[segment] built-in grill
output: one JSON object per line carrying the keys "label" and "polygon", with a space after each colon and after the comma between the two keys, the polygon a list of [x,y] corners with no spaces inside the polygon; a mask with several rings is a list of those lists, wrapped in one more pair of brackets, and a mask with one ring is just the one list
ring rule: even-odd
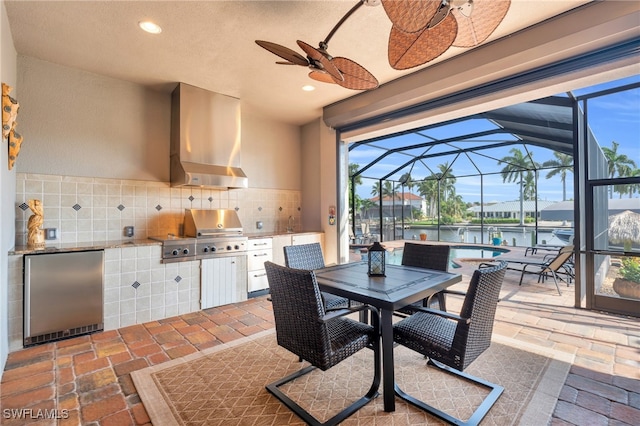
{"label": "built-in grill", "polygon": [[243,229],[236,211],[229,209],[202,210],[198,209],[186,209],[184,223],[184,237],[164,236],[152,238],[163,242],[163,250],[162,261],[165,263],[230,256],[235,256],[245,254],[247,249],[247,237],[243,235]]}

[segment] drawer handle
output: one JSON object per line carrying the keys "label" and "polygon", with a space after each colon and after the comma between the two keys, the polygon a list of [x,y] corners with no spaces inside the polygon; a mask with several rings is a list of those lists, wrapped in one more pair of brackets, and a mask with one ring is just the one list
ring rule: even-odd
{"label": "drawer handle", "polygon": [[266,274],[267,273],[263,273],[261,274],[254,274],[254,276],[255,278],[265,276]]}
{"label": "drawer handle", "polygon": [[252,245],[257,246],[261,246],[268,245],[268,243],[266,242],[262,242],[264,243],[255,243]]}
{"label": "drawer handle", "polygon": [[255,257],[266,256],[269,254],[265,253],[260,253],[262,254],[256,254],[252,255]]}

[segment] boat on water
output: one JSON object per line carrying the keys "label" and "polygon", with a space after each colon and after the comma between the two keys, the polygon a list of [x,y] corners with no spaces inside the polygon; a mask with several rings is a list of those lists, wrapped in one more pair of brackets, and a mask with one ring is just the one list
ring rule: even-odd
{"label": "boat on water", "polygon": [[566,243],[570,243],[573,241],[574,235],[574,230],[572,229],[556,229],[552,231],[552,235],[553,235],[562,241]]}

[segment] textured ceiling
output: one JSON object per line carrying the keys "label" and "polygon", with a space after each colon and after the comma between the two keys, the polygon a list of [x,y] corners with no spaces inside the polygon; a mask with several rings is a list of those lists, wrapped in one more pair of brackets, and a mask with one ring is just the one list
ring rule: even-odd
{"label": "textured ceiling", "polygon": [[[302,40],[314,46],[328,35],[334,26],[357,1],[33,1],[28,0],[16,1],[5,0],[13,41],[18,54],[148,86],[158,90],[170,92],[178,81],[242,99],[242,109],[293,124],[303,124],[321,116],[321,107],[359,93],[335,85],[315,82],[307,77],[308,70],[303,67],[276,65],[277,57],[256,45],[253,40],[260,39],[280,44],[300,52],[295,40]],[[363,6],[346,21],[329,42],[329,52],[335,56],[343,56],[360,63],[384,83],[421,68],[401,72],[390,68],[387,59],[387,45],[391,24],[381,6]],[[506,17],[488,41],[494,40],[588,2],[588,0],[512,0],[512,5]],[[163,33],[155,36],[144,33],[137,27],[137,22],[146,19],[153,20],[163,28]],[[422,68],[465,51],[460,48],[450,48],[447,52]],[[302,92],[301,87],[311,82],[318,88],[312,92]]]}

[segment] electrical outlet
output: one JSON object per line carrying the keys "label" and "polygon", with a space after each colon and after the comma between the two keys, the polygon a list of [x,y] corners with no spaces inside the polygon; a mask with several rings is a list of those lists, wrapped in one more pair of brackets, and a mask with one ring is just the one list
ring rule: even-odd
{"label": "electrical outlet", "polygon": [[45,236],[45,240],[53,240],[57,239],[57,228],[45,228],[44,231]]}
{"label": "electrical outlet", "polygon": [[261,221],[257,221],[256,224],[256,229],[260,230],[263,229],[263,222]]}
{"label": "electrical outlet", "polygon": [[133,237],[134,235],[134,227],[132,226],[125,226],[124,229],[124,236],[127,237]]}

